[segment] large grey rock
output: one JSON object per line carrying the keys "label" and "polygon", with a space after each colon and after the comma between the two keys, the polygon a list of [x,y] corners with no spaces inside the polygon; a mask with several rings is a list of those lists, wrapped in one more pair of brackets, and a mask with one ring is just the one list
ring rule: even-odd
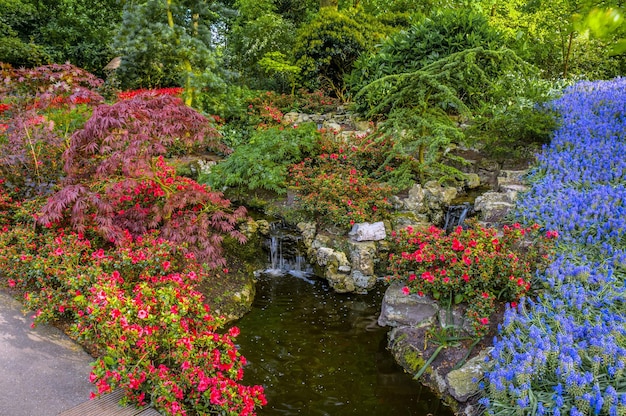
{"label": "large grey rock", "polygon": [[504,193],[492,192],[488,192],[477,197],[475,201],[474,210],[480,213],[480,219],[485,222],[492,223],[500,222],[514,209],[515,205],[510,195]]}
{"label": "large grey rock", "polygon": [[345,254],[345,253],[333,249],[328,247],[321,247],[316,250],[315,257],[317,264],[324,268],[324,277],[332,288],[339,293],[354,292],[356,288],[350,273],[350,264]]}
{"label": "large grey rock", "polygon": [[453,187],[448,187],[442,186],[438,181],[429,181],[423,187],[419,184],[414,185],[409,191],[408,197],[403,200],[404,209],[413,212],[417,215],[425,215],[430,222],[434,223],[438,223],[442,221],[448,207],[457,195],[457,189]]}
{"label": "large grey rock", "polygon": [[300,116],[301,115],[296,112],[289,112],[283,115],[283,121],[290,124],[293,124],[298,122]]}
{"label": "large grey rock", "polygon": [[319,247],[316,252],[316,260],[319,266],[326,266],[333,263],[337,263],[337,269],[341,266],[349,266],[350,264],[347,259],[345,253],[338,251],[328,247]]}
{"label": "large grey rock", "polygon": [[342,130],[342,128],[340,124],[333,121],[326,121],[323,123],[323,127],[326,129],[330,131],[338,132]]}
{"label": "large grey rock", "polygon": [[367,121],[353,121],[354,125],[357,130],[363,131],[367,132],[372,130],[373,125],[371,122]]}
{"label": "large grey rock", "polygon": [[524,185],[511,183],[512,184],[504,184],[499,187],[500,192],[507,194],[508,198],[513,202],[517,200],[519,194],[528,190],[528,187]]}
{"label": "large grey rock", "polygon": [[409,191],[408,197],[403,201],[406,209],[413,212],[422,213],[426,211],[424,208],[424,190],[420,184],[415,184]]}
{"label": "large grey rock", "polygon": [[446,381],[448,385],[448,391],[450,395],[460,402],[464,402],[479,392],[479,387],[476,381],[482,379],[485,371],[485,358],[489,355],[493,348],[489,348],[481,351],[476,357],[469,360],[460,368],[449,372],[446,376]]}
{"label": "large grey rock", "polygon": [[453,326],[463,331],[468,334],[474,334],[474,331],[472,323],[466,316],[466,306],[461,304],[462,305],[455,305],[448,309],[443,307],[439,310],[438,315],[439,322],[442,327],[449,326]]}
{"label": "large grey rock", "polygon": [[417,327],[430,324],[434,321],[439,310],[437,303],[433,300],[427,297],[414,294],[407,295],[402,292],[403,284],[397,281],[390,284],[385,293],[381,308],[381,313],[378,320],[379,326],[391,326],[395,327],[404,326],[410,326]]}
{"label": "large grey rock", "polygon": [[364,274],[364,273],[358,270],[352,270],[350,277],[354,285],[354,292],[361,294],[365,294],[369,289],[373,288],[376,282],[376,276],[368,274]]}
{"label": "large grey rock", "polygon": [[508,179],[510,183],[511,182],[522,183],[524,182],[524,178],[528,173],[529,171],[527,169],[523,170],[503,170],[505,169],[499,171],[499,178]]}
{"label": "large grey rock", "polygon": [[431,224],[426,215],[422,214],[416,214],[413,212],[401,212],[399,213],[395,213],[392,218],[391,223],[393,230],[399,230],[404,229],[410,226],[415,229],[427,229]]}
{"label": "large grey rock", "polygon": [[386,237],[386,233],[384,223],[381,221],[374,223],[364,223],[354,224],[353,228],[349,233],[350,238],[354,241],[360,242],[367,241],[375,241],[384,240]]}
{"label": "large grey rock", "polygon": [[448,187],[442,186],[439,182],[435,181],[430,181],[425,184],[425,197],[429,200],[430,208],[438,208],[444,205],[450,205],[452,201],[457,195],[457,189],[454,187]]}

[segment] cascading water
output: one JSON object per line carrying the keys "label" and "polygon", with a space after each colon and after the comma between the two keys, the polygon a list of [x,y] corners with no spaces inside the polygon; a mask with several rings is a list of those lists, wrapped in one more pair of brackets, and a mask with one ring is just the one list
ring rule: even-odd
{"label": "cascading water", "polygon": [[289,274],[306,279],[314,274],[312,268],[306,261],[306,259],[301,250],[301,236],[281,222],[275,222],[270,225],[270,236],[266,243],[269,253],[269,266],[263,273],[279,276]]}
{"label": "cascading water", "polygon": [[469,215],[471,215],[473,211],[473,206],[468,202],[458,205],[452,205],[448,207],[445,218],[444,230],[448,233],[454,230],[458,226],[463,226],[465,221]]}

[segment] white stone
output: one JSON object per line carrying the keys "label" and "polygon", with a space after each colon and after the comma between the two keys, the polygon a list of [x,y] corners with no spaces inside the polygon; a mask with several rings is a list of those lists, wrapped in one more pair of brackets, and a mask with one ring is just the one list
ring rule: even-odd
{"label": "white stone", "polygon": [[386,237],[386,233],[384,223],[381,221],[372,224],[366,223],[355,224],[349,234],[350,238],[354,241],[360,242],[363,241],[375,241],[384,240]]}

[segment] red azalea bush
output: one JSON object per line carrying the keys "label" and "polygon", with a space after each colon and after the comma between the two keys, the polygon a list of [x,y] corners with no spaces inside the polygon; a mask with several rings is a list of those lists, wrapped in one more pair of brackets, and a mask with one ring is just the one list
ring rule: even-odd
{"label": "red azalea bush", "polygon": [[403,290],[406,294],[414,293],[420,296],[428,295],[443,302],[468,303],[467,315],[473,323],[477,335],[485,335],[490,315],[494,312],[496,301],[516,301],[529,291],[535,270],[542,267],[546,257],[553,247],[552,241],[558,235],[551,231],[541,236],[536,225],[525,228],[516,223],[512,226],[505,226],[500,235],[495,228],[477,227],[465,229],[458,227],[450,235],[433,225],[425,231],[418,231],[410,227],[393,233],[394,247],[389,259],[393,275],[388,277],[388,281],[397,280],[405,283]]}
{"label": "red azalea bush", "polygon": [[193,255],[152,233],[135,239],[128,232],[120,244],[109,249],[97,248],[102,242],[94,242],[80,233],[50,232],[41,241],[31,244],[20,254],[5,247],[0,251],[0,266],[12,266],[7,275],[10,286],[22,285],[32,290],[26,297],[26,306],[37,311],[35,315],[36,323],[64,318],[73,322],[73,331],[76,337],[87,341],[99,353],[90,378],[101,394],[118,387],[123,388],[129,400],[142,406],[151,401],[156,408],[172,415],[202,414],[253,415],[256,408],[266,403],[262,387],[241,385],[245,358],[239,354],[233,341],[239,332],[237,328],[221,331],[225,320],[211,316],[202,294],[195,289],[195,283],[208,278],[207,270],[197,262]]}
{"label": "red azalea bush", "polygon": [[322,138],[320,146],[323,153],[314,158],[308,158],[290,168],[290,186],[296,193],[296,205],[317,220],[346,228],[356,223],[381,220],[387,217],[391,205],[387,198],[392,192],[392,187],[377,180],[380,176],[378,169],[378,161],[384,158],[385,145],[379,145],[370,136],[353,136],[344,140],[327,132]]}
{"label": "red azalea bush", "polygon": [[295,202],[298,208],[303,210],[321,223],[328,224],[333,224],[339,227],[349,227],[356,223],[376,221],[384,219],[391,205],[386,197],[391,194],[391,188],[383,184],[377,183],[352,166],[346,165],[339,160],[340,154],[321,154],[315,162],[309,158],[291,167],[291,187],[297,194]]}

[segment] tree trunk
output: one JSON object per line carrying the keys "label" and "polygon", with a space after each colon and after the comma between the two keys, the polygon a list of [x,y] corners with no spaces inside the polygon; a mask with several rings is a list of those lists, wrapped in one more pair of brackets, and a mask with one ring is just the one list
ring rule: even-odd
{"label": "tree trunk", "polygon": [[[185,104],[191,106],[193,102],[193,97],[194,93],[193,89],[191,85],[191,80],[192,66],[190,61],[187,57],[182,61],[182,66],[186,72],[185,77],[185,92],[184,90]],[[173,30],[175,29],[174,19],[171,7],[172,5],[172,0],[167,0],[167,13],[168,23],[169,27]],[[197,24],[197,18],[196,20],[193,25]],[[179,40],[177,40],[177,44],[180,44]]]}
{"label": "tree trunk", "polygon": [[569,61],[571,56],[572,44],[574,34],[573,30],[569,35],[568,45],[564,59],[563,76],[563,78],[566,78],[568,73],[568,69]]}

